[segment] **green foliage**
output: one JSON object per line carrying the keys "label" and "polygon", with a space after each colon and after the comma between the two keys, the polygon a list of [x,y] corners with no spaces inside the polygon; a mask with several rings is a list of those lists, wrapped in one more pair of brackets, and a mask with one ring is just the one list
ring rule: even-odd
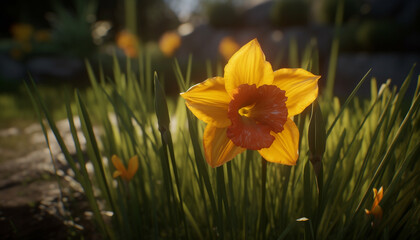
{"label": "green foliage", "polygon": [[309,4],[307,0],[278,0],[274,2],[274,3],[270,13],[270,19],[273,25],[279,27],[287,27],[299,25],[304,25],[308,22],[309,16]]}
{"label": "green foliage", "polygon": [[93,0],[88,1],[76,0],[75,3],[75,13],[67,9],[59,2],[54,2],[55,10],[57,15],[55,20],[52,23],[53,31],[52,35],[55,46],[60,50],[65,52],[65,53],[73,56],[84,57],[89,56],[95,50],[95,46],[93,42],[91,31],[91,25],[95,19],[93,19],[96,13],[96,2]]}
{"label": "green foliage", "polygon": [[[100,70],[97,76],[87,62],[87,68],[93,90],[85,94],[74,92],[75,106],[67,105],[67,112],[77,152],[75,156],[70,154],[48,110],[35,86],[31,85],[29,89],[38,113],[45,117],[78,181],[82,186],[100,232],[104,238],[113,239],[225,239],[378,239],[403,239],[414,238],[420,234],[418,197],[420,193],[418,184],[420,167],[418,160],[420,145],[420,101],[419,80],[415,95],[410,98],[405,94],[413,77],[411,72],[399,91],[390,87],[390,82],[378,87],[374,79],[371,80],[371,99],[360,99],[356,97],[357,90],[369,79],[367,73],[342,105],[338,98],[321,96],[313,107],[313,113],[305,111],[295,119],[300,132],[300,155],[296,166],[292,167],[263,162],[256,151],[247,151],[221,167],[212,170],[205,161],[201,142],[204,126],[186,108],[182,98],[166,98],[157,75],[153,76],[148,53],[139,57],[139,72],[132,73],[129,60],[124,70],[115,57],[113,81],[109,81]],[[110,160],[113,154],[117,154],[126,163],[133,154],[139,157],[139,170],[130,182],[112,178],[114,168]],[[384,212],[382,221],[372,227],[370,217],[365,215],[363,209],[372,207],[372,187],[384,187],[384,197],[380,204]],[[175,74],[181,91],[186,91],[191,85],[191,59],[184,73],[175,60],[174,66]],[[302,61],[303,68],[310,69],[318,65],[314,48],[308,48]],[[82,148],[74,123],[75,114],[79,117],[83,134],[86,140],[86,149]],[[319,166],[311,165],[310,158],[316,155],[323,157]],[[114,213],[110,220],[101,215],[104,210]],[[85,165],[92,162],[93,171],[89,173]],[[102,131],[93,131],[93,125]]]}

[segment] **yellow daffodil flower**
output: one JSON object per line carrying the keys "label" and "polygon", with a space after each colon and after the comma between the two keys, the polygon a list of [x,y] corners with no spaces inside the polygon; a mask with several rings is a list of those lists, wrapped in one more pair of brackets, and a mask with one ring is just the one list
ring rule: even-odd
{"label": "yellow daffodil flower", "polygon": [[240,47],[239,45],[232,37],[228,36],[222,39],[219,44],[219,53],[223,56],[226,61],[230,59],[232,55],[240,49]]}
{"label": "yellow daffodil flower", "polygon": [[120,176],[123,180],[130,181],[138,170],[138,157],[134,156],[130,158],[127,170],[119,157],[115,155],[113,155],[111,160],[113,164],[116,169],[113,174],[113,177],[116,178]]}
{"label": "yellow daffodil flower", "polygon": [[256,150],[268,161],[288,165],[295,165],[298,157],[298,151],[299,131],[291,117],[300,113],[318,97],[318,81],[320,77],[302,69],[292,69],[284,68],[273,72],[270,62],[265,61],[265,56],[257,40],[254,39],[238,50],[230,59],[224,69],[224,77],[214,77],[193,86],[181,95],[186,101],[187,106],[197,118],[207,123],[204,133],[203,139],[206,161],[214,168],[227,162],[246,149]]}
{"label": "yellow daffodil flower", "polygon": [[117,36],[117,43],[118,47],[122,49],[124,51],[125,55],[131,58],[134,58],[138,56],[139,46],[139,41],[136,35],[133,34],[127,31],[121,31]]}
{"label": "yellow daffodil flower", "polygon": [[169,31],[171,32],[167,32],[162,35],[159,41],[159,47],[163,54],[168,57],[171,57],[180,46],[181,44],[181,38],[178,33],[174,31]]}
{"label": "yellow daffodil flower", "polygon": [[365,209],[366,214],[369,215],[373,215],[376,221],[377,220],[381,220],[383,213],[383,211],[380,205],[379,204],[383,197],[383,188],[382,186],[379,190],[379,191],[375,188],[373,188],[374,197],[374,201],[371,210]]}

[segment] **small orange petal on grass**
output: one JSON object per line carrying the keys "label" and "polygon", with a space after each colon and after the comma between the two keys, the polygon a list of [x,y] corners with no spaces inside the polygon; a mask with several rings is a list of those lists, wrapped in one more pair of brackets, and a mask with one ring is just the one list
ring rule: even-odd
{"label": "small orange petal on grass", "polygon": [[112,162],[115,168],[122,173],[126,170],[124,165],[123,164],[121,160],[117,155],[113,155],[111,161],[112,159]]}
{"label": "small orange petal on grass", "polygon": [[132,156],[134,157],[130,158],[128,165],[128,170],[127,168],[128,174],[128,176],[127,176],[129,180],[132,179],[136,172],[137,172],[138,168],[138,157],[136,156]]}
{"label": "small orange petal on grass", "polygon": [[121,172],[117,170],[115,172],[114,170],[113,177],[113,178],[117,178],[117,177],[122,175],[122,172]]}

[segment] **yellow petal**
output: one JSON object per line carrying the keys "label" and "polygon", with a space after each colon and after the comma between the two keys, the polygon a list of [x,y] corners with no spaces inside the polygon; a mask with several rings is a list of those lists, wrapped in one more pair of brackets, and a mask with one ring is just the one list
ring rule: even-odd
{"label": "yellow petal", "polygon": [[295,165],[298,158],[299,131],[294,122],[289,118],[284,125],[284,129],[282,132],[275,134],[277,133],[272,132],[272,135],[276,138],[272,144],[269,148],[264,148],[258,151],[267,161],[287,165]]}
{"label": "yellow petal", "polygon": [[207,80],[201,83],[194,85],[186,92],[180,94],[186,101],[187,106],[195,116],[206,123],[214,125],[218,127],[226,127],[231,124],[230,120],[227,115],[229,103],[232,100],[225,90],[224,79],[220,77],[214,77]]}
{"label": "yellow petal", "polygon": [[113,177],[113,178],[117,178],[117,177],[122,175],[122,172],[121,172],[117,170],[115,172],[114,170]]}
{"label": "yellow petal", "polygon": [[244,84],[252,85],[254,84],[258,87],[265,84],[272,84],[274,77],[272,68],[270,63],[265,60],[265,56],[257,40],[255,39],[245,45],[240,49],[231,57],[229,61],[225,67],[224,71],[225,84],[226,90],[231,97],[234,91],[239,85]]}
{"label": "yellow petal", "polygon": [[111,161],[112,159],[112,162],[114,166],[120,173],[121,174],[122,174],[126,171],[125,167],[122,162],[120,158],[116,155],[113,155]]}
{"label": "yellow petal", "polygon": [[205,129],[203,138],[204,148],[206,160],[211,167],[217,167],[229,161],[239,154],[245,150],[245,149],[237,146],[226,136],[227,128],[218,128],[214,125],[208,124]]}
{"label": "yellow petal", "polygon": [[373,188],[374,196],[374,202],[372,208],[376,208],[374,207],[378,206],[379,202],[382,200],[383,196],[383,188],[381,187],[378,192],[376,188]]}
{"label": "yellow petal", "polygon": [[128,174],[127,178],[130,180],[134,176],[138,169],[138,157],[136,156],[132,156],[134,157],[130,158],[128,165],[128,170],[127,168],[128,173],[126,174]]}
{"label": "yellow petal", "polygon": [[298,68],[294,69],[288,68],[284,68],[278,70],[274,72],[274,80],[273,84],[281,89],[286,91],[286,96],[287,98],[286,105],[288,109],[288,116],[290,117],[296,115],[300,113],[316,99],[318,95],[318,81],[320,77],[309,72],[303,69]]}
{"label": "yellow petal", "polygon": [[377,194],[377,195],[379,199],[379,201],[382,200],[383,196],[383,188],[382,185]]}

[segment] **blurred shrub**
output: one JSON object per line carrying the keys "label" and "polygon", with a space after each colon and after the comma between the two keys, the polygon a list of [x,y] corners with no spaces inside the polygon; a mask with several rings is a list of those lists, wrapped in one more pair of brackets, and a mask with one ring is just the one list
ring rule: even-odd
{"label": "blurred shrub", "polygon": [[340,1],[344,1],[344,6],[343,21],[345,22],[352,18],[357,17],[359,14],[362,4],[361,0],[321,0],[314,5],[318,4],[315,8],[315,15],[318,19],[321,22],[329,24],[334,24],[338,5]]}
{"label": "blurred shrub", "polygon": [[95,46],[93,41],[91,28],[96,16],[96,4],[92,1],[87,1],[75,0],[75,13],[59,3],[55,4],[55,11],[57,15],[52,24],[54,29],[52,34],[53,40],[57,47],[62,51],[70,55],[81,57],[87,57],[95,51]]}
{"label": "blurred shrub", "polygon": [[308,1],[304,0],[277,0],[273,5],[270,14],[270,19],[273,25],[279,27],[286,27],[300,25],[304,25],[308,22],[309,10],[309,5]]}
{"label": "blurred shrub", "polygon": [[228,2],[214,2],[209,4],[207,7],[207,12],[208,20],[210,25],[216,28],[231,27],[235,26],[237,22],[237,14],[235,8],[232,3]]}
{"label": "blurred shrub", "polygon": [[139,1],[136,1],[137,6],[136,11],[137,15],[136,17],[137,19],[138,33],[142,41],[158,40],[163,33],[169,30],[175,29],[179,26],[180,22],[176,15],[168,6],[163,0],[143,0]]}
{"label": "blurred shrub", "polygon": [[371,51],[382,51],[397,50],[401,49],[401,44],[403,39],[404,33],[403,28],[399,24],[394,21],[388,20],[367,20],[362,23],[359,27],[356,34],[356,38],[358,43],[362,50]]}

